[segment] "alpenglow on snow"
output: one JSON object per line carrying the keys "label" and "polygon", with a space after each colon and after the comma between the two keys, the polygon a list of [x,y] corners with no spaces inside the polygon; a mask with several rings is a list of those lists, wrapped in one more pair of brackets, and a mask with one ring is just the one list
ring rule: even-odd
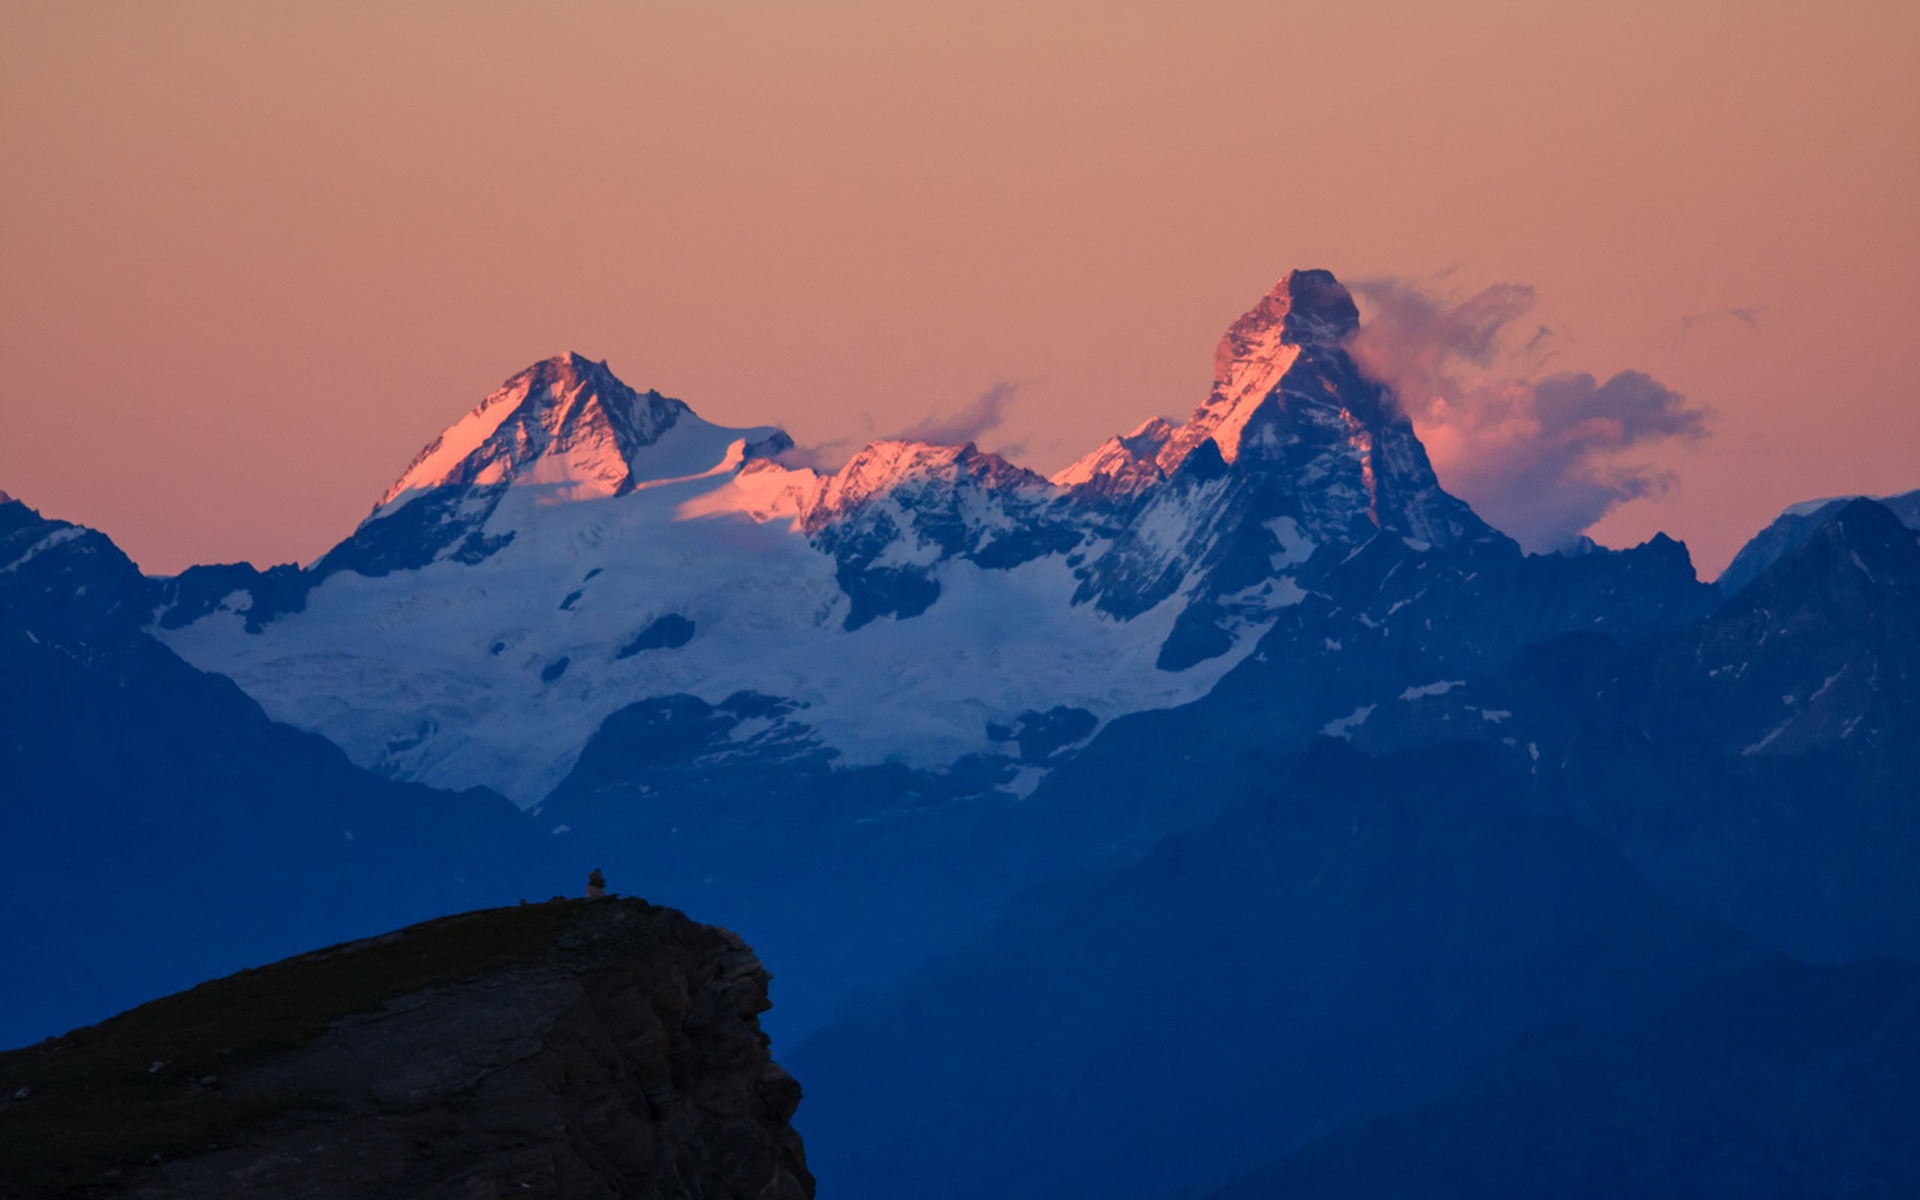
{"label": "alpenglow on snow", "polygon": [[1000,764],[984,778],[1014,796],[1031,791],[1050,764],[1015,751],[1016,730],[1055,710],[1071,712],[1076,745],[1120,714],[1181,704],[1206,693],[1300,594],[1288,572],[1318,545],[1392,534],[1421,549],[1498,536],[1440,487],[1410,424],[1385,388],[1361,375],[1341,344],[1359,320],[1351,296],[1327,271],[1294,271],[1228,330],[1216,353],[1214,388],[1183,425],[1153,419],[1047,479],[974,447],[875,442],[831,474],[780,462],[792,441],[776,427],[716,427],[680,401],[627,387],[604,364],[565,354],[523,370],[424,449],[351,536],[295,580],[184,597],[165,621],[165,641],[194,664],[232,676],[276,718],[327,735],[364,767],[452,789],[484,784],[534,806],[564,777],[607,716],[644,697],[765,698],[753,715],[735,717],[727,743],[742,756],[802,747],[834,764],[938,767],[973,756]]}

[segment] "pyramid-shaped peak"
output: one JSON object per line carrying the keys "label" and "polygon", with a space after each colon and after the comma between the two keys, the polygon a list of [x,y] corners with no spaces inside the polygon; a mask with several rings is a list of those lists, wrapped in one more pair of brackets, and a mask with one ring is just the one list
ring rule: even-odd
{"label": "pyramid-shaped peak", "polygon": [[[1276,293],[1284,293],[1289,302],[1289,316],[1298,323],[1315,322],[1337,336],[1343,337],[1357,329],[1359,318],[1358,309],[1348,289],[1330,271],[1323,269],[1305,269],[1292,272],[1274,288]],[[1312,331],[1302,328],[1297,331],[1300,336],[1308,336]]]}
{"label": "pyramid-shaped peak", "polygon": [[570,351],[535,362],[507,379],[474,410],[477,414],[503,406],[512,409],[528,406],[542,408],[566,401],[577,400],[590,408],[600,407],[625,413],[631,410],[662,407],[685,411],[686,405],[652,391],[638,392],[616,376],[605,360],[595,360],[576,352]]}
{"label": "pyramid-shaped peak", "polygon": [[654,391],[638,392],[616,377],[606,363],[571,351],[535,363],[516,374],[427,446],[380,500],[375,516],[408,497],[442,486],[538,485],[554,500],[620,495],[650,481],[703,474],[727,460],[729,446],[738,439],[745,447],[740,460],[790,444],[774,427],[728,430],[700,420],[685,403]]}
{"label": "pyramid-shaped peak", "polygon": [[1362,374],[1344,344],[1359,327],[1359,311],[1349,290],[1327,269],[1302,269],[1288,273],[1230,326],[1217,346],[1212,391],[1184,423],[1149,422],[1125,438],[1114,438],[1052,478],[1084,496],[1131,495],[1186,472],[1206,474],[1224,466],[1293,496],[1297,526],[1313,537],[1349,537],[1371,529],[1389,529],[1430,545],[1444,545],[1489,532],[1466,506],[1442,490],[1410,423],[1386,387]]}
{"label": "pyramid-shaped peak", "polygon": [[1215,353],[1215,383],[1227,386],[1251,364],[1269,362],[1283,346],[1334,346],[1358,329],[1359,313],[1350,293],[1330,271],[1322,269],[1295,270],[1283,278],[1253,307],[1228,329]]}
{"label": "pyramid-shaped peak", "polygon": [[1216,440],[1225,460],[1235,460],[1246,424],[1304,353],[1311,359],[1344,360],[1343,340],[1358,328],[1359,313],[1349,292],[1328,270],[1309,269],[1292,271],[1228,328],[1216,349],[1213,393],[1185,424],[1174,431],[1158,453],[1158,465],[1169,474],[1204,440]]}
{"label": "pyramid-shaped peak", "polygon": [[380,500],[375,512],[405,495],[442,485],[508,482],[592,482],[592,491],[617,491],[625,481],[633,451],[656,440],[691,410],[681,402],[652,392],[638,393],[617,378],[605,364],[571,351],[535,363],[515,375],[421,451]]}
{"label": "pyramid-shaped peak", "polygon": [[608,366],[605,360],[596,361],[575,351],[568,351],[534,363],[508,381],[509,387],[514,379],[533,378],[556,383],[607,382],[624,387]]}
{"label": "pyramid-shaped peak", "polygon": [[551,421],[610,420],[625,424],[636,420],[643,424],[669,423],[688,408],[681,402],[651,391],[637,392],[613,373],[607,363],[571,351],[538,361],[510,378],[475,411],[484,412],[502,404],[539,410],[559,406],[564,413]]}

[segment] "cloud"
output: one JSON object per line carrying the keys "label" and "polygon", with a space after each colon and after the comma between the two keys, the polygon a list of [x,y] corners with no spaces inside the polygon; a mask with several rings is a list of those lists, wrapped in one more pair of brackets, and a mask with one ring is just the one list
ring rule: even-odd
{"label": "cloud", "polygon": [[[951,415],[926,417],[897,432],[885,435],[886,439],[923,442],[936,445],[958,445],[977,441],[1004,424],[1022,384],[1000,380]],[[778,457],[788,467],[808,467],[828,473],[838,470],[848,458],[875,439],[876,424],[870,415],[864,417],[865,433],[790,448]],[[1025,443],[1006,443],[995,448],[1002,456],[1016,456],[1025,450]]]}
{"label": "cloud", "polygon": [[859,432],[824,441],[798,444],[780,453],[776,459],[789,468],[809,468],[828,474],[838,470],[854,453],[873,440],[876,423],[871,413],[860,413],[860,422],[864,428]]}
{"label": "cloud", "polygon": [[[941,417],[929,416],[894,435],[899,440],[924,442],[939,445],[956,445],[976,441],[1004,423],[1022,384],[1002,380],[994,384],[957,412]],[[1025,447],[1012,445],[1002,448],[1002,454],[1015,454]]]}
{"label": "cloud", "polygon": [[1543,373],[1553,354],[1553,333],[1541,324],[1526,334],[1523,320],[1535,306],[1535,292],[1526,285],[1500,284],[1463,298],[1438,294],[1404,280],[1374,279],[1355,286],[1370,310],[1349,348],[1365,372],[1392,387],[1420,436],[1444,485],[1531,551],[1564,548],[1614,507],[1628,500],[1658,494],[1671,485],[1671,474],[1631,460],[1633,451],[1706,436],[1711,413],[1640,371],[1623,371],[1602,382],[1584,372]]}
{"label": "cloud", "polygon": [[1682,339],[1698,325],[1725,319],[1737,320],[1756,332],[1760,329],[1761,318],[1768,310],[1768,306],[1739,306],[1711,313],[1682,315],[1679,320],[1679,328]]}
{"label": "cloud", "polygon": [[830,474],[838,470],[861,444],[857,438],[841,438],[829,441],[793,446],[775,456],[779,463],[793,469],[811,468],[824,474]]}

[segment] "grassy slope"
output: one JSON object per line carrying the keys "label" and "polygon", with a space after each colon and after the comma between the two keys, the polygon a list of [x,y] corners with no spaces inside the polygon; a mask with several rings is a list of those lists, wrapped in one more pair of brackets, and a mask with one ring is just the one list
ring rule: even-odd
{"label": "grassy slope", "polygon": [[[320,950],[243,972],[141,1006],[99,1024],[0,1056],[0,1197],[76,1194],[102,1181],[103,1171],[221,1144],[249,1122],[302,1105],[299,1095],[233,1098],[197,1081],[223,1075],[246,1061],[299,1046],[347,1015],[376,1010],[393,998],[490,970],[543,960],[590,912],[605,914],[613,904],[665,916],[639,900],[559,901],[480,911],[431,921],[386,935]],[[24,1101],[11,1099],[22,1087],[29,1091]]]}

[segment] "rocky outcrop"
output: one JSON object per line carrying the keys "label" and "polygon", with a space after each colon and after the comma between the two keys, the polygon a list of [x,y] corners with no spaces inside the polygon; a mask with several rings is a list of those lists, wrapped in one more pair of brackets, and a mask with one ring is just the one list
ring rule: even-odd
{"label": "rocky outcrop", "polygon": [[[737,936],[637,900],[555,901],[452,917],[215,982],[0,1060],[0,1080],[17,1100],[0,1103],[0,1159],[21,1158],[9,1175],[22,1196],[59,1188],[132,1197],[554,1197],[799,1198],[813,1195],[799,1136],[789,1124],[801,1089],[771,1058],[756,1016],[768,1007],[768,973]],[[154,1118],[105,1134],[100,1098]]]}

